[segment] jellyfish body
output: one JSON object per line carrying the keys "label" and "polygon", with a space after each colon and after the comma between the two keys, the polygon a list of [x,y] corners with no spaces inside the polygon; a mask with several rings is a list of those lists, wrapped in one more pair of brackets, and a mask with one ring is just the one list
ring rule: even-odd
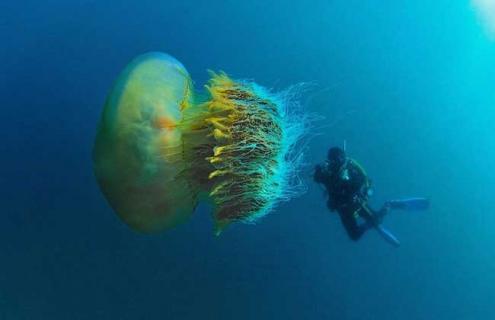
{"label": "jellyfish body", "polygon": [[102,114],[94,150],[94,171],[101,188],[113,208],[120,218],[134,229],[143,232],[159,231],[174,226],[191,214],[196,204],[195,193],[188,182],[181,174],[184,169],[184,164],[180,155],[182,151],[181,131],[176,127],[181,118],[181,110],[187,108],[189,103],[191,81],[187,72],[180,62],[165,54],[157,53],[150,53],[138,57],[127,66],[118,78],[108,98]]}
{"label": "jellyfish body", "polygon": [[253,222],[270,211],[281,200],[286,200],[296,193],[291,179],[297,174],[298,160],[294,147],[304,131],[304,119],[294,117],[288,110],[289,101],[282,95],[273,94],[252,82],[233,80],[224,74],[214,74],[207,86],[207,98],[199,103],[195,102],[192,83],[186,70],[177,60],[165,54],[154,53],[141,56],[131,62],[119,77],[105,105],[94,149],[95,174],[104,193],[114,210],[133,229],[144,232],[160,231],[174,226],[189,217],[201,198],[213,204],[213,215],[216,235],[232,222]]}

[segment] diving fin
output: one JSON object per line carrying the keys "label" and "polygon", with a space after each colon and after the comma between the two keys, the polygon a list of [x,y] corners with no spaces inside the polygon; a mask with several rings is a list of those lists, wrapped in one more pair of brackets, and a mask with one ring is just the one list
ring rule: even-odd
{"label": "diving fin", "polygon": [[400,241],[387,229],[383,226],[383,225],[379,224],[375,226],[375,228],[378,232],[384,239],[386,241],[392,245],[397,248],[400,247]]}
{"label": "diving fin", "polygon": [[390,209],[400,210],[413,211],[421,211],[429,209],[430,203],[429,199],[425,198],[406,198],[408,199],[392,200],[387,202],[388,206],[389,204]]}

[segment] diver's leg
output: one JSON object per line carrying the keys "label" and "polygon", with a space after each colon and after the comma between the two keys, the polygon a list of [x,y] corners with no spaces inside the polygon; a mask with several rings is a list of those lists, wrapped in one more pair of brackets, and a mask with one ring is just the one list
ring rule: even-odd
{"label": "diver's leg", "polygon": [[357,220],[354,217],[352,213],[340,213],[339,216],[340,214],[341,221],[350,239],[354,240],[355,241],[359,240],[363,234],[369,227],[365,225],[359,225]]}
{"label": "diver's leg", "polygon": [[393,233],[392,233],[382,225],[382,221],[384,216],[390,211],[391,207],[386,202],[383,207],[379,211],[375,211],[371,209],[366,205],[363,206],[363,210],[361,210],[360,214],[365,220],[369,226],[375,228],[378,232],[385,240],[391,244],[396,247],[400,247],[400,241],[395,237]]}
{"label": "diver's leg", "polygon": [[380,211],[376,211],[370,208],[366,202],[365,204],[363,204],[362,208],[359,212],[359,216],[363,218],[366,222],[367,224],[372,225],[369,227],[372,227],[381,224],[383,217],[387,214],[389,209],[384,206]]}
{"label": "diver's leg", "polygon": [[383,219],[390,211],[392,207],[391,206],[389,201],[388,201],[384,203],[382,207],[379,211],[373,211],[374,215],[375,216],[377,221],[378,221],[380,224]]}

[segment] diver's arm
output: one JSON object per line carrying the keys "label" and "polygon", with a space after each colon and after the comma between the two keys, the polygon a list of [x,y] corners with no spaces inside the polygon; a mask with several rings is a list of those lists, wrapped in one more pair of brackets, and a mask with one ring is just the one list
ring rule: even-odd
{"label": "diver's arm", "polygon": [[320,178],[321,174],[321,167],[318,163],[314,168],[313,179],[316,183],[320,183],[321,177]]}
{"label": "diver's arm", "polygon": [[323,184],[326,188],[326,190],[328,195],[327,206],[330,211],[335,211],[336,209],[335,204],[335,200],[332,194],[328,192],[328,185],[329,175],[328,170],[326,166],[326,163],[322,164],[318,164],[315,166],[315,170],[313,175],[313,179],[316,183]]}
{"label": "diver's arm", "polygon": [[314,175],[313,176],[313,180],[318,183],[324,183],[325,177],[325,171],[323,165],[319,164],[318,163],[315,167]]}

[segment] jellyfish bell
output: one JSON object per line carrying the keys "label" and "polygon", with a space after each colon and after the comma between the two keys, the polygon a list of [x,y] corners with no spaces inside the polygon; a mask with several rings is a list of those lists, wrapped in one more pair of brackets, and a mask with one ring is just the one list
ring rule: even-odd
{"label": "jellyfish bell", "polygon": [[181,157],[182,148],[181,131],[177,124],[181,118],[181,111],[190,106],[191,80],[184,66],[171,56],[161,53],[148,53],[138,57],[129,64],[118,77],[108,97],[102,113],[94,149],[94,171],[99,184],[108,201],[120,218],[135,230],[143,232],[157,232],[174,226],[188,217],[196,205],[196,193],[182,173],[185,167]]}

